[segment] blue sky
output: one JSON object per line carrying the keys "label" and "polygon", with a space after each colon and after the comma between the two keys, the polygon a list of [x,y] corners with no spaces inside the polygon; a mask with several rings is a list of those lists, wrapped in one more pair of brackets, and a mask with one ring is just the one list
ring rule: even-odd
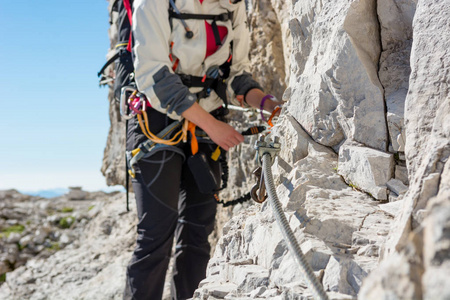
{"label": "blue sky", "polygon": [[107,88],[99,88],[96,74],[105,61],[105,57],[109,47],[108,28],[108,4],[107,0],[47,1],[21,0],[10,1],[0,0],[0,189],[15,188],[24,191],[81,186],[88,190],[97,190],[107,188],[100,170],[109,127]]}

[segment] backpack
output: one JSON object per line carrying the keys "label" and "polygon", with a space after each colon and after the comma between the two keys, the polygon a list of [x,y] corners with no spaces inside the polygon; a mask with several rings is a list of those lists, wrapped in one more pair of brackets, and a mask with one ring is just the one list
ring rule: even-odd
{"label": "backpack", "polygon": [[[118,15],[117,19],[118,35],[117,42],[115,48],[116,52],[105,64],[97,74],[100,79],[100,86],[105,85],[114,80],[113,88],[115,101],[119,102],[122,87],[128,86],[136,88],[133,76],[134,69],[131,51],[131,43],[129,43],[131,36],[131,21],[133,0],[115,0],[112,5],[112,12],[116,12]],[[115,63],[114,78],[109,75],[104,74],[105,70],[114,62]]]}

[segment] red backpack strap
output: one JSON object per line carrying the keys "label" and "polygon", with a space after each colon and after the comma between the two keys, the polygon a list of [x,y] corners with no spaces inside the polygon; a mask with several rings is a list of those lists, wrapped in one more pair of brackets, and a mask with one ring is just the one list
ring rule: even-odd
{"label": "red backpack strap", "polygon": [[128,17],[130,25],[130,34],[127,49],[130,53],[131,51],[132,33],[131,27],[132,25],[132,8],[129,0],[124,0],[124,6],[127,12]]}

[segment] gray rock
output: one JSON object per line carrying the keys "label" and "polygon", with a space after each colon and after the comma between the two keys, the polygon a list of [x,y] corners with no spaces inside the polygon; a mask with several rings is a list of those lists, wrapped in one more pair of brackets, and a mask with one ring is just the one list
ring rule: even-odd
{"label": "gray rock", "polygon": [[64,233],[60,236],[59,241],[63,246],[67,245],[71,243],[72,239],[69,235],[70,234]]}
{"label": "gray rock", "polygon": [[[398,254],[394,254],[380,263],[380,266],[369,274],[369,276],[365,279],[358,296],[359,299],[369,300],[382,299],[419,299],[420,292],[416,287],[415,282],[413,282],[419,278],[414,278],[418,271],[417,266],[412,267],[411,265],[407,263],[407,258]],[[387,279],[386,276],[390,276]]]}
{"label": "gray rock", "polygon": [[402,195],[406,193],[408,189],[408,187],[403,184],[400,180],[396,179],[390,179],[386,184],[389,190],[393,192],[397,195]]}
{"label": "gray rock", "polygon": [[69,187],[69,191],[66,196],[69,200],[85,200],[88,194],[85,190],[84,192],[81,187]]}
{"label": "gray rock", "polygon": [[18,243],[22,237],[22,234],[21,233],[13,232],[11,233],[10,233],[6,240],[7,243]]}
{"label": "gray rock", "polygon": [[396,165],[395,168],[395,179],[396,179],[400,180],[403,184],[408,185],[409,185],[408,174],[407,168],[399,165]]}
{"label": "gray rock", "polygon": [[[290,77],[290,98],[286,109],[306,130],[314,140],[322,144],[336,148],[346,139],[354,140],[378,149],[385,149],[387,133],[384,113],[383,92],[377,73],[377,59],[380,49],[377,32],[378,22],[371,3],[367,1],[350,6],[350,1],[338,6],[327,3],[322,5],[317,2],[301,1],[295,3],[290,24],[293,42],[293,52],[291,58],[291,73],[296,75]],[[326,15],[334,15],[327,19]],[[321,43],[325,39],[328,43]]]}
{"label": "gray rock", "polygon": [[40,227],[40,228],[36,230],[35,235],[34,233],[33,243],[38,244],[43,244],[45,240],[48,236],[51,230],[51,228],[45,227]]}
{"label": "gray rock", "polygon": [[401,89],[396,91],[391,94],[386,98],[387,114],[387,119],[390,138],[392,143],[393,151],[397,152],[405,150],[405,144],[406,138],[404,128],[404,105],[407,93],[407,89]]}
{"label": "gray rock", "polygon": [[403,201],[399,200],[399,201],[388,203],[386,203],[378,205],[379,208],[393,217],[395,217],[399,215],[402,209],[404,204]]}
{"label": "gray rock", "polygon": [[348,183],[354,187],[370,193],[375,198],[379,200],[387,200],[386,185],[393,175],[394,165],[393,155],[388,153],[356,145],[345,144],[340,148],[339,155],[338,173],[343,176]]}
{"label": "gray rock", "polygon": [[33,238],[33,236],[29,234],[24,236],[20,239],[19,244],[23,247],[27,247],[31,242],[32,244]]}
{"label": "gray rock", "polygon": [[368,274],[356,264],[350,260],[343,258],[336,257],[332,257],[325,270],[325,274],[323,280],[323,286],[331,291],[338,292],[349,295],[357,295],[359,291],[359,288],[362,283],[362,281]]}

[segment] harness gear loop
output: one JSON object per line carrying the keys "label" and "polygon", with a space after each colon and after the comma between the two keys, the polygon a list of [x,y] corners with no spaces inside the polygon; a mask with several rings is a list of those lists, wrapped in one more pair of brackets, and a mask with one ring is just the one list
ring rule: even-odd
{"label": "harness gear loop", "polygon": [[220,146],[217,146],[216,150],[211,154],[211,159],[215,161],[217,161],[219,158],[221,153]]}
{"label": "harness gear loop", "polygon": [[[158,144],[150,139],[143,142],[135,149],[131,151],[126,151],[127,161],[130,176],[135,177],[134,165],[147,153],[154,147]],[[173,122],[156,135],[159,139],[163,139],[168,136],[182,124],[179,122]],[[182,130],[178,131],[182,133]]]}

